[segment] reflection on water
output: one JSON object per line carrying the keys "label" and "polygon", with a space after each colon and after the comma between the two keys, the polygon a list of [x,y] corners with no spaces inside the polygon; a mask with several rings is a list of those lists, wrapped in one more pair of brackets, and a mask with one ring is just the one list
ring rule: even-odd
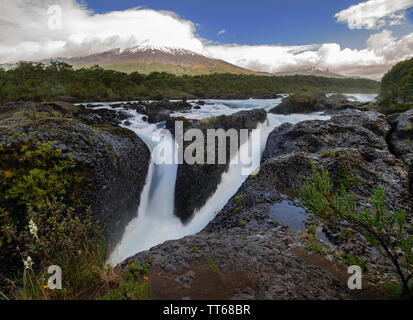
{"label": "reflection on water", "polygon": [[295,232],[300,231],[304,231],[305,229],[304,221],[307,219],[308,215],[304,209],[296,205],[292,204],[292,202],[288,200],[284,200],[279,203],[273,205],[270,211],[270,216],[279,222],[287,226],[291,231]]}

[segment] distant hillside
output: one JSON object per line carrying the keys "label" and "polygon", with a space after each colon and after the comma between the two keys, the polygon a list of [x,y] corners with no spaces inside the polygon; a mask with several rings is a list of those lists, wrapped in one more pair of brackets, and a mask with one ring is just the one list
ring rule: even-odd
{"label": "distant hillside", "polygon": [[111,70],[128,73],[137,72],[144,74],[149,74],[152,72],[165,72],[177,75],[201,75],[217,73],[248,74],[258,74],[258,73],[236,66],[221,60],[211,58],[188,50],[164,47],[137,46],[123,51],[119,49],[110,50],[106,52],[83,57],[67,58],[56,58],[57,61],[69,63],[76,69],[98,65],[107,70]]}
{"label": "distant hillside", "polygon": [[329,69],[325,68],[313,67],[307,69],[294,71],[290,72],[280,72],[273,74],[276,75],[281,75],[279,76],[288,75],[295,75],[314,76],[318,76],[330,78],[336,78],[340,79],[349,78],[345,76],[340,74],[330,72]]}

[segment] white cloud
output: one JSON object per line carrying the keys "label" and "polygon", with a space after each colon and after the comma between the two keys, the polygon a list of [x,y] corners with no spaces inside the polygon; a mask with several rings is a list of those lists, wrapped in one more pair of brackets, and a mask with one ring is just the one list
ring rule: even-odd
{"label": "white cloud", "polygon": [[401,24],[405,19],[404,11],[413,5],[413,0],[369,0],[352,6],[347,9],[341,11],[335,15],[337,21],[346,23],[350,29],[379,29],[387,25],[394,25]]}
{"label": "white cloud", "polygon": [[[227,61],[236,65],[257,71],[270,72],[286,72],[307,69],[315,66],[328,69],[333,72],[351,76],[359,76],[378,78],[394,63],[413,56],[413,33],[398,40],[390,31],[385,30],[368,38],[366,49],[360,50],[342,48],[336,43],[296,46],[266,45],[217,45],[199,37],[194,23],[183,19],[172,12],[137,8],[100,14],[96,14],[88,10],[74,0],[0,0],[0,63],[13,62],[20,60],[38,60],[55,57],[83,56],[116,48],[125,49],[135,45],[169,46],[182,48]],[[49,30],[47,11],[49,5],[59,4],[62,8],[62,30]]]}
{"label": "white cloud", "polygon": [[[202,48],[202,40],[196,36],[194,24],[190,21],[182,19],[172,12],[148,10],[136,8],[123,11],[116,11],[103,14],[94,14],[83,7],[74,0],[0,0],[1,9],[0,14],[0,61],[15,61],[20,59],[47,58],[53,56],[73,56],[97,53],[114,48],[124,49],[134,45],[149,43],[155,46],[171,46],[183,48],[199,52]],[[48,25],[49,17],[47,13],[49,6],[59,4],[62,9],[62,30],[49,30]]]}
{"label": "white cloud", "polygon": [[333,43],[327,43],[319,45],[297,46],[272,46],[268,45],[258,46],[223,45],[207,46],[206,49],[209,55],[229,62],[239,66],[257,71],[270,72],[287,72],[308,69],[314,67],[325,69],[326,68],[332,72],[350,76],[361,76],[376,79],[380,79],[382,76],[391,66],[400,61],[413,57],[413,33],[405,36],[398,40],[393,35],[391,31],[385,30],[372,36],[367,41],[367,48],[360,50],[345,48],[341,48],[339,44]]}

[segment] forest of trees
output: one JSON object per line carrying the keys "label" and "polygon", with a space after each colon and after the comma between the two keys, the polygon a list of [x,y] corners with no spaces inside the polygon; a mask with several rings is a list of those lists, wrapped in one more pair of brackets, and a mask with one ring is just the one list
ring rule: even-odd
{"label": "forest of trees", "polygon": [[403,61],[397,64],[383,77],[381,87],[381,95],[383,102],[388,103],[413,103],[413,58],[409,59],[410,60]]}
{"label": "forest of trees", "polygon": [[364,79],[340,79],[311,76],[266,76],[250,75],[218,74],[195,76],[178,76],[171,74],[154,72],[148,75],[140,74],[136,72],[129,74],[103,69],[97,66],[75,70],[67,63],[53,61],[46,65],[41,63],[21,62],[15,67],[8,70],[0,69],[0,103],[23,100],[42,101],[59,97],[71,97],[79,101],[126,100],[138,99],[187,98],[268,98],[276,94],[303,91],[349,93],[374,93],[379,91],[380,83],[375,81]]}

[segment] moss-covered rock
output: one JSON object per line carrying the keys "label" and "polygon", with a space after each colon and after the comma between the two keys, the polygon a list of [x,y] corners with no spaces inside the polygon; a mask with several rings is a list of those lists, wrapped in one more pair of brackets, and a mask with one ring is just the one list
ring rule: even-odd
{"label": "moss-covered rock", "polygon": [[343,109],[349,107],[355,107],[355,103],[350,103],[345,96],[341,95],[335,95],[328,97],[324,95],[320,94],[315,95],[303,94],[293,94],[283,99],[282,103],[277,106],[269,111],[270,113],[288,115],[286,114],[297,113],[303,114],[321,111],[327,111],[338,110]]}
{"label": "moss-covered rock", "polygon": [[[106,227],[105,234],[109,248],[118,241],[129,221],[135,217],[149,166],[150,152],[146,144],[130,130],[104,123],[90,126],[74,118],[74,114],[68,111],[61,112],[44,105],[23,104],[14,108],[9,107],[0,114],[0,164],[0,228],[12,226],[18,229],[27,228],[25,213],[28,205],[40,209],[48,201],[56,198],[82,211],[90,206],[94,221]],[[0,273],[13,273],[13,267],[22,269],[22,263],[17,248],[19,244],[13,243],[2,232],[0,239],[2,243],[0,258]],[[40,109],[44,112],[40,118],[38,114]],[[78,109],[73,107],[76,113]]]}

